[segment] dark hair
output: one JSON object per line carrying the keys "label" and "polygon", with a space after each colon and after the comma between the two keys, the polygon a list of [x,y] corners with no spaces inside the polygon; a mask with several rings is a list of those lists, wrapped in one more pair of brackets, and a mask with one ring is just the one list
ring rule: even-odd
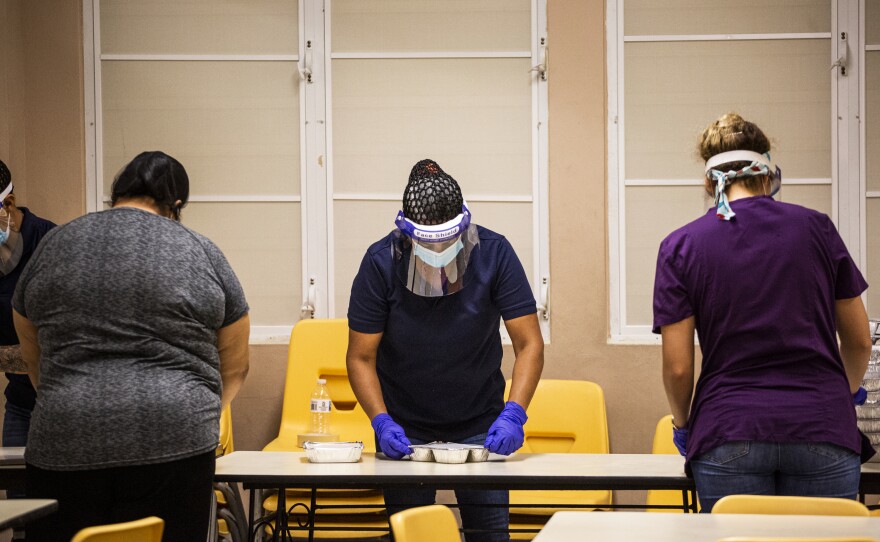
{"label": "dark hair", "polygon": [[174,158],[160,151],[147,151],[138,155],[117,174],[111,189],[111,205],[115,206],[118,200],[123,199],[148,197],[152,199],[162,213],[168,215],[175,220],[180,220],[180,210],[187,204],[189,193],[189,179],[184,167]]}
{"label": "dark hair", "polygon": [[458,183],[433,160],[426,159],[419,162],[412,168],[407,186],[404,191],[402,204],[404,216],[417,224],[426,225],[432,225],[441,224],[454,218],[462,212],[463,197]]}
{"label": "dark hair", "polygon": [[12,177],[10,171],[4,162],[0,159],[0,192],[6,189],[12,181]]}
{"label": "dark hair", "polygon": [[[769,140],[760,128],[755,124],[746,120],[736,113],[727,113],[707,126],[701,135],[698,147],[698,151],[703,161],[708,161],[711,157],[724,152],[739,150],[746,150],[763,154],[770,151],[771,147]],[[742,183],[745,188],[752,191],[757,191],[764,181],[764,176],[732,179],[731,182]],[[737,161],[718,165],[715,169],[736,170],[748,166],[750,162]],[[705,188],[711,196],[714,192],[714,188],[709,182]]]}

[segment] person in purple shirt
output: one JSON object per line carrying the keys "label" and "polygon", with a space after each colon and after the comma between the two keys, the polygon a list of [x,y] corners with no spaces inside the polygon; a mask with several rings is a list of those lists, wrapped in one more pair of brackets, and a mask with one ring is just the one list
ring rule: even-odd
{"label": "person in purple shirt", "polygon": [[[431,160],[423,160],[413,166],[393,232],[369,247],[353,283],[348,314],[350,331],[346,365],[352,388],[375,428],[378,448],[390,459],[400,459],[412,453],[411,445],[440,440],[484,446],[494,453],[508,455],[523,445],[526,410],[536,388],[543,366],[543,341],[536,315],[536,304],[525,271],[505,237],[472,223],[458,183]],[[481,530],[466,534],[467,541],[508,541],[508,491],[455,490],[464,528]],[[410,490],[387,489],[384,496],[389,513],[435,502],[434,488]],[[516,354],[509,400],[505,404],[500,323],[503,318]]]}
{"label": "person in purple shirt", "polygon": [[[874,453],[856,426],[855,402],[864,401],[865,393],[860,387],[871,351],[868,319],[860,296],[868,287],[830,219],[820,212],[772,200],[781,182],[781,173],[769,159],[770,143],[758,126],[731,112],[709,125],[702,134],[699,151],[706,164],[706,191],[715,197],[715,204],[707,214],[668,235],[660,245],[655,279],[653,332],[662,334],[663,380],[673,416],[674,442],[687,460],[686,469],[693,476],[703,512],[710,512],[716,501],[729,494],[766,494],[855,498],[858,493],[861,463]],[[694,335],[696,330],[702,354],[702,369],[694,390]]]}

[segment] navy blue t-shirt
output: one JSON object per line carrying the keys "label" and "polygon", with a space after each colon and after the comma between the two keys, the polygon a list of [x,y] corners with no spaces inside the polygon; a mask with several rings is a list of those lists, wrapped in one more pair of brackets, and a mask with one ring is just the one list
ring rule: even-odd
{"label": "navy blue t-shirt", "polygon": [[[15,268],[9,274],[0,276],[0,345],[4,346],[20,344],[13,324],[11,303],[13,294],[20,275],[44,235],[56,225],[52,222],[41,218],[30,212],[27,208],[19,207],[23,215],[20,233],[23,249],[21,259]],[[5,373],[9,382],[5,391],[6,402],[24,409],[32,410],[35,404],[36,394],[27,374]]]}
{"label": "navy blue t-shirt", "polygon": [[394,262],[394,243],[401,242],[394,232],[369,247],[353,284],[348,313],[349,325],[352,330],[366,334],[383,333],[377,353],[377,371],[386,407],[390,416],[403,427],[408,436],[430,441],[434,440],[455,441],[486,432],[503,408],[504,378],[501,371],[502,349],[499,327],[501,319],[508,320],[536,313],[536,303],[524,270],[511,245],[503,236],[477,225],[479,242],[471,253],[462,291],[443,297],[423,297],[410,292],[395,273],[395,265],[407,265],[406,255],[401,261]]}

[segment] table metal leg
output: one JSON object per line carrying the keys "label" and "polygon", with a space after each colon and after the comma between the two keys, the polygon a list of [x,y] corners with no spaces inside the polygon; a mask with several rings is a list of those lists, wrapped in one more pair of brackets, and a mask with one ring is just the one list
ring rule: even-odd
{"label": "table metal leg", "polygon": [[275,534],[272,541],[279,540],[283,542],[288,539],[288,516],[286,502],[286,489],[282,487],[278,490],[276,519],[275,526]]}
{"label": "table metal leg", "polygon": [[256,497],[255,496],[258,490],[255,489],[251,489],[249,499],[249,512],[250,512],[248,520],[248,541],[256,541],[257,537],[256,507],[255,506]]}
{"label": "table metal leg", "polygon": [[314,535],[316,516],[317,486],[313,485],[311,489],[311,493],[310,506],[308,513],[309,529],[309,536],[308,538],[309,542],[313,542],[314,538]]}

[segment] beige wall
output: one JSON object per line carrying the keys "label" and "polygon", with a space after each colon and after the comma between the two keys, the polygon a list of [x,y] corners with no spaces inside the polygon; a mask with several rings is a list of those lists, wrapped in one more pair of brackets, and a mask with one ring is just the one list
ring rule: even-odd
{"label": "beige wall", "polygon": [[[606,102],[604,0],[554,0],[549,3],[549,45],[552,51],[549,79],[551,268],[552,286],[552,343],[546,349],[545,378],[590,379],[605,388],[613,453],[649,452],[655,423],[667,410],[660,377],[660,359],[658,347],[608,346],[609,313],[607,263]],[[81,8],[78,0],[56,0],[35,2],[0,0],[3,51],[0,61],[5,81],[25,81],[26,97],[4,94],[0,124],[0,153],[10,148],[16,168],[22,168],[22,198],[37,212],[63,222],[84,211],[84,167],[81,38]],[[259,449],[275,436],[279,422],[286,357],[285,346],[252,346],[251,373],[233,407],[236,449]],[[8,131],[21,132],[24,124],[25,144],[9,141]],[[505,372],[509,375],[513,351],[506,349]],[[6,28],[19,19],[23,29]],[[19,113],[23,99],[26,119]]]}
{"label": "beige wall", "polygon": [[23,202],[39,215],[60,223],[81,215],[85,210],[85,174],[82,48],[82,3],[74,0],[42,0],[38,2],[23,0],[23,27],[25,51],[26,175],[23,191],[20,195]]}
{"label": "beige wall", "polygon": [[24,85],[24,45],[21,25],[22,17],[22,1],[0,0],[0,159],[11,169],[16,186],[25,175],[25,145],[24,134],[25,130]]}
{"label": "beige wall", "polygon": [[605,0],[565,0],[548,2],[548,43],[551,49],[549,84],[550,189],[552,342],[547,348],[544,377],[587,379],[598,383],[605,389],[612,451],[619,453],[650,452],[655,423],[668,410],[660,378],[660,347],[608,346],[609,322],[606,132]]}
{"label": "beige wall", "polygon": [[37,214],[57,222],[65,222],[83,213],[85,208],[82,43],[81,3],[74,0],[42,0],[38,2],[23,0],[0,0],[0,123],[0,157],[9,165],[12,172],[19,205],[27,206]]}

